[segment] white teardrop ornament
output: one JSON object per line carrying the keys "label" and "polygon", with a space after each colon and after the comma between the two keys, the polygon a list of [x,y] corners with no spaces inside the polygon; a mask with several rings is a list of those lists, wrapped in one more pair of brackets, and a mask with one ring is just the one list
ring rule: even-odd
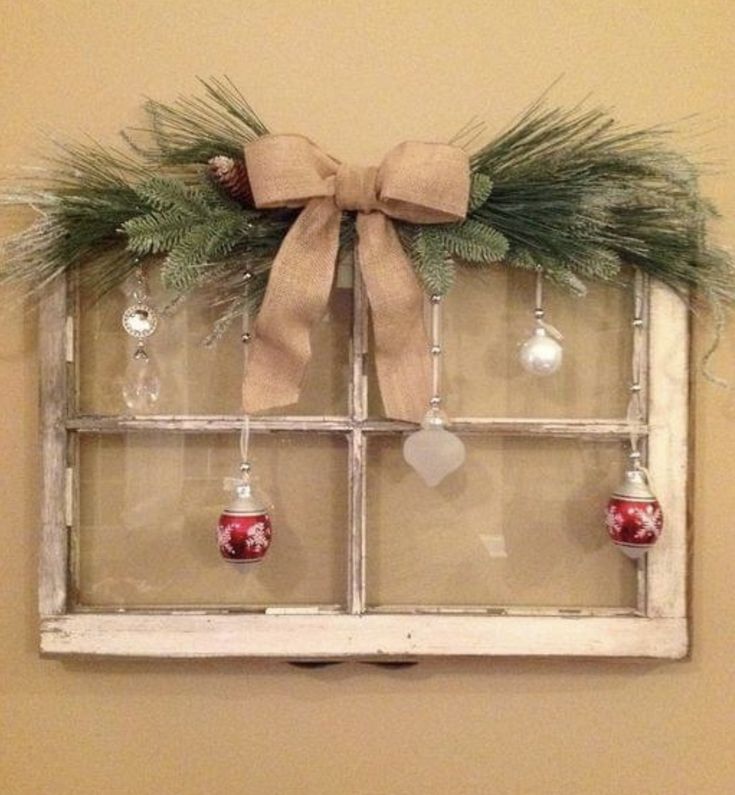
{"label": "white teardrop ornament", "polygon": [[429,487],[437,486],[445,477],[457,469],[464,463],[466,455],[465,447],[461,439],[444,427],[445,424],[441,414],[430,411],[425,417],[421,429],[410,434],[405,440],[403,448],[404,459],[419,475]]}

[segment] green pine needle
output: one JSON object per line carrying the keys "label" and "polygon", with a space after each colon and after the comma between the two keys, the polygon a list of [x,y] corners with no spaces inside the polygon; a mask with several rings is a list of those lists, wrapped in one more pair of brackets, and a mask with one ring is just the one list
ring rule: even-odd
{"label": "green pine needle", "polygon": [[[170,165],[193,164],[203,164],[216,155],[225,155],[241,159],[244,145],[258,137],[268,133],[268,129],[239,91],[229,79],[199,80],[206,94],[202,97],[181,96],[172,105],[149,99],[144,107],[148,118],[148,126],[125,135],[136,151],[143,155],[146,160]],[[136,144],[133,139],[137,133],[152,140],[153,144]]]}
{"label": "green pine needle", "polygon": [[493,263],[502,260],[508,251],[508,242],[502,234],[488,225],[471,219],[458,224],[446,225],[437,225],[434,230],[446,253],[454,256],[467,263]]}
{"label": "green pine needle", "polygon": [[493,181],[488,175],[481,172],[476,172],[472,174],[468,207],[470,212],[482,206],[488,199],[492,191]]}
{"label": "green pine needle", "polygon": [[454,284],[455,274],[455,268],[451,260],[447,258],[439,232],[435,226],[417,226],[413,226],[409,238],[409,251],[417,273],[427,293],[431,295],[446,295]]}

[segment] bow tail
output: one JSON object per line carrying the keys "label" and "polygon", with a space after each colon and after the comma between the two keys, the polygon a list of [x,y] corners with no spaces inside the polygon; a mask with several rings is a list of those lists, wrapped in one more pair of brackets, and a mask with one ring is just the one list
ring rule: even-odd
{"label": "bow tail", "polygon": [[376,350],[375,359],[382,400],[388,417],[415,422],[420,421],[426,413],[430,398],[431,376],[430,346],[423,320],[424,295],[392,222],[382,213],[358,214],[357,221],[359,262],[372,314]]}
{"label": "bow tail", "polygon": [[306,367],[311,356],[310,336],[313,327],[323,316],[326,311],[332,286],[339,238],[340,214],[332,198],[315,198],[307,204],[285,237],[272,266],[265,297],[253,329],[253,338],[249,346],[248,360],[243,388],[243,408],[246,413],[252,413],[297,402]]}

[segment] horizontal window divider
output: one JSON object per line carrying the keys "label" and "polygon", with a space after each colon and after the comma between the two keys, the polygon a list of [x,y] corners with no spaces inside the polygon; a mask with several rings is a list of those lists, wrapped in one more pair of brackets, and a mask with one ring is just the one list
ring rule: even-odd
{"label": "horizontal window divider", "polygon": [[[606,419],[483,418],[458,418],[451,422],[452,430],[460,434],[492,434],[512,436],[537,436],[599,438],[628,438],[631,426],[624,420]],[[133,431],[171,431],[205,433],[235,432],[242,427],[243,417],[212,415],[164,415],[128,416],[80,415],[66,419],[66,429],[86,433],[115,433]],[[360,420],[337,416],[273,417],[251,417],[250,428],[255,432],[302,432],[347,433],[359,427],[364,433],[379,434],[407,433],[416,429],[415,423],[377,419]],[[646,424],[637,428],[640,436],[646,436],[650,430]]]}
{"label": "horizontal window divider", "polygon": [[186,606],[182,605],[133,605],[129,606],[107,605],[74,605],[72,614],[87,615],[162,615],[166,616],[187,615],[191,616],[244,615],[342,615],[347,613],[346,607],[335,604],[315,604],[298,605],[259,605],[255,604],[243,605],[215,604],[203,606],[199,605]]}
{"label": "horizontal window divider", "polygon": [[[630,426],[625,420],[607,419],[572,419],[463,417],[452,419],[448,426],[457,434],[491,434],[515,436],[543,436],[600,437],[629,438]],[[363,431],[374,433],[410,432],[417,427],[413,423],[384,420],[367,420],[363,425]],[[648,426],[642,425],[638,427],[639,435],[644,436],[648,434]]]}
{"label": "horizontal window divider", "polygon": [[460,605],[382,605],[380,606],[368,606],[365,614],[388,615],[449,615],[487,616],[528,617],[564,617],[571,618],[594,617],[642,617],[644,614],[634,607],[556,607]]}
{"label": "horizontal window divider", "polygon": [[[68,419],[65,424],[68,430],[93,433],[113,433],[129,431],[154,431],[205,432],[218,433],[239,431],[243,425],[243,418],[235,415],[165,415],[125,416],[80,415]],[[312,416],[294,417],[281,416],[277,417],[250,417],[250,430],[256,432],[339,432],[346,433],[352,430],[353,423],[348,417],[322,416]]]}

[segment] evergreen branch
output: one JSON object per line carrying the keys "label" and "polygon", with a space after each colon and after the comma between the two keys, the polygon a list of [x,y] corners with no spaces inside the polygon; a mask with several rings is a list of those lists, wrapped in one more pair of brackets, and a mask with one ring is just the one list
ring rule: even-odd
{"label": "evergreen branch", "polygon": [[468,263],[490,263],[502,260],[508,250],[508,242],[504,236],[491,227],[475,220],[470,219],[458,224],[446,225],[438,225],[434,227],[436,236],[445,250],[450,254]]}
{"label": "evergreen branch", "polygon": [[695,166],[664,147],[668,131],[664,129],[624,130],[604,110],[547,110],[538,102],[511,128],[471,158],[475,173],[485,173],[494,180],[493,190],[486,202],[472,210],[469,217],[495,228],[509,240],[509,258],[516,263],[522,256],[547,263],[545,270],[566,270],[583,276],[602,279],[614,278],[621,260],[634,265],[681,291],[693,286],[714,302],[730,303],[735,297],[735,275],[726,255],[707,246],[701,229],[713,214],[711,205],[698,196]]}
{"label": "evergreen branch", "polygon": [[191,227],[191,218],[188,216],[170,212],[155,212],[133,218],[126,222],[123,227],[128,240],[128,248],[135,254],[139,256],[162,253],[169,251],[179,244],[182,239],[187,235]]}
{"label": "evergreen branch", "polygon": [[473,173],[471,178],[470,193],[468,205],[468,211],[471,212],[482,206],[488,199],[492,191],[493,181],[487,174],[478,171]]}
{"label": "evergreen branch", "polygon": [[451,260],[446,257],[443,245],[436,226],[411,225],[410,229],[405,231],[408,243],[407,247],[417,273],[428,295],[446,295],[453,285],[455,277],[455,268]]}
{"label": "evergreen branch", "polygon": [[269,131],[242,95],[229,79],[199,80],[205,91],[205,97],[190,97],[180,96],[172,105],[149,99],[144,107],[148,118],[148,126],[130,132],[141,133],[153,140],[153,146],[138,145],[130,134],[124,135],[129,144],[147,160],[171,165],[190,164],[203,164],[216,155],[226,155],[237,158],[241,157],[243,145]]}

